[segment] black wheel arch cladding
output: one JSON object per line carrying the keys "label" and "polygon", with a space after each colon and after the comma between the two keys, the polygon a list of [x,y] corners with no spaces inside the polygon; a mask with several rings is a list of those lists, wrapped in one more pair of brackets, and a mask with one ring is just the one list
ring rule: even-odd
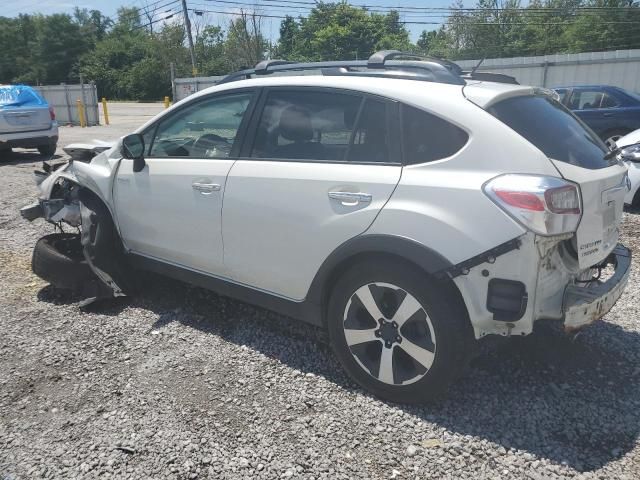
{"label": "black wheel arch cladding", "polygon": [[327,290],[338,271],[355,257],[365,255],[392,255],[414,264],[429,274],[434,274],[452,266],[451,262],[434,250],[406,237],[380,234],[358,235],[347,241],[334,250],[324,261],[312,281],[307,297],[307,301],[321,306],[326,300]]}
{"label": "black wheel arch cladding", "polygon": [[112,297],[123,296],[132,291],[130,268],[126,260],[123,247],[110,211],[97,194],[87,188],[82,188],[79,193],[80,206],[82,222],[81,241],[85,258],[96,275],[106,287],[99,293],[98,297]]}

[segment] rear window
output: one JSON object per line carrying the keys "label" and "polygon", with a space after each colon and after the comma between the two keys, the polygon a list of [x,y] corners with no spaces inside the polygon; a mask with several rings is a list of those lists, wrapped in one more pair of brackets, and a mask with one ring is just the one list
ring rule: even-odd
{"label": "rear window", "polygon": [[566,108],[556,101],[546,96],[521,96],[504,100],[489,108],[488,112],[495,116],[538,148],[548,157],[555,160],[590,169],[604,168],[612,164],[603,157],[609,151],[598,136],[594,133]]}

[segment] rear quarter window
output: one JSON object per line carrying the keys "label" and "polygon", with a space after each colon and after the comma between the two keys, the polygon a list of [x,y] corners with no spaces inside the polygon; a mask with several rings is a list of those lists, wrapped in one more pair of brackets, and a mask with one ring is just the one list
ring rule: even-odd
{"label": "rear quarter window", "polygon": [[407,105],[402,105],[402,112],[403,146],[404,163],[409,165],[429,162],[449,157],[458,152],[468,142],[468,135],[464,130],[437,116]]}
{"label": "rear quarter window", "polygon": [[608,149],[598,136],[564,106],[547,96],[519,96],[500,101],[486,110],[514,130],[539,149],[549,158],[555,160],[590,169],[604,168],[611,165],[610,161],[603,159]]}

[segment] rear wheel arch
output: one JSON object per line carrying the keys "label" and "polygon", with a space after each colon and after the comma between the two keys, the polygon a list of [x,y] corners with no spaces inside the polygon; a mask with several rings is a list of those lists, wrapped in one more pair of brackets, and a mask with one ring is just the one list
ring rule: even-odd
{"label": "rear wheel arch", "polygon": [[419,243],[405,237],[389,235],[362,235],[346,242],[336,249],[323,263],[311,284],[307,298],[309,302],[320,306],[322,322],[326,324],[328,303],[334,287],[340,276],[357,264],[384,259],[389,259],[405,265],[407,268],[420,270],[425,277],[441,283],[443,287],[455,297],[458,303],[464,310],[464,315],[468,318],[466,306],[461,294],[454,282],[450,280],[436,280],[434,274],[453,265],[446,258],[434,250]]}

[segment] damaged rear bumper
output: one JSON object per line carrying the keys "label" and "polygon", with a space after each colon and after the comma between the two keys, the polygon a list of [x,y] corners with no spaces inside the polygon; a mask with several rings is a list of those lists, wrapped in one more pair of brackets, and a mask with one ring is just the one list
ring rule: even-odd
{"label": "damaged rear bumper", "polygon": [[605,281],[593,281],[585,286],[575,285],[569,285],[565,291],[563,305],[565,330],[569,332],[574,331],[586,326],[603,317],[613,306],[622,294],[627,283],[630,271],[631,259],[631,251],[619,243],[609,257],[608,261],[615,269],[613,275]]}

